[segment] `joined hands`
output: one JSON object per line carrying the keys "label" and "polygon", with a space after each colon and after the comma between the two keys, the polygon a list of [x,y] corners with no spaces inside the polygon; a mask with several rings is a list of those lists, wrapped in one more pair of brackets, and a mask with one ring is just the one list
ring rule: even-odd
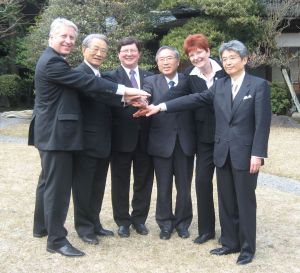
{"label": "joined hands", "polygon": [[[136,112],[133,115],[135,118],[144,116],[148,117],[157,113],[161,111],[161,109],[159,105],[155,105],[151,104],[152,105],[148,105],[145,107],[143,107],[135,106],[138,107],[141,108]],[[135,105],[133,104],[134,107]]]}

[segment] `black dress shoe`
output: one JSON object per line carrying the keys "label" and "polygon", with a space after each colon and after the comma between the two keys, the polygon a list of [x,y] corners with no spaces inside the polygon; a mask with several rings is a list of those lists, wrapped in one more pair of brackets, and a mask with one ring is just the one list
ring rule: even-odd
{"label": "black dress shoe", "polygon": [[245,254],[241,253],[238,258],[236,263],[239,265],[244,265],[252,262],[254,255],[250,254]]}
{"label": "black dress shoe", "polygon": [[121,226],[123,225],[119,226],[118,233],[119,236],[123,238],[126,238],[130,236],[130,231],[128,226]]}
{"label": "black dress shoe", "polygon": [[47,236],[48,234],[47,230],[43,230],[39,232],[33,232],[33,237],[37,238],[41,238]]}
{"label": "black dress shoe", "polygon": [[105,229],[102,227],[101,228],[97,228],[95,229],[95,233],[99,236],[114,236],[114,235],[113,231]]}
{"label": "black dress shoe", "polygon": [[222,248],[217,248],[210,251],[211,254],[216,255],[227,255],[232,253],[236,253],[239,252],[239,249],[232,249],[225,247],[220,247]]}
{"label": "black dress shoe", "polygon": [[189,238],[190,234],[188,230],[186,229],[178,229],[177,232],[179,237],[184,238],[182,239]]}
{"label": "black dress shoe", "polygon": [[133,228],[135,229],[138,234],[143,235],[147,235],[149,232],[146,226],[144,225],[146,224],[133,224]]}
{"label": "black dress shoe", "polygon": [[70,244],[67,244],[59,248],[54,248],[47,246],[47,251],[51,253],[58,253],[64,256],[73,257],[77,257],[84,256],[85,254],[85,253],[77,249]]}
{"label": "black dress shoe", "polygon": [[215,233],[203,233],[205,234],[199,235],[196,239],[195,237],[194,243],[198,244],[202,244],[206,242],[207,242],[207,241],[215,238]]}
{"label": "black dress shoe", "polygon": [[89,234],[91,235],[87,235],[79,236],[83,242],[85,242],[89,244],[95,245],[99,244],[99,241],[96,235],[94,234]]}
{"label": "black dress shoe", "polygon": [[171,237],[171,232],[167,230],[161,230],[159,237],[160,235],[160,239],[165,240],[169,240]]}

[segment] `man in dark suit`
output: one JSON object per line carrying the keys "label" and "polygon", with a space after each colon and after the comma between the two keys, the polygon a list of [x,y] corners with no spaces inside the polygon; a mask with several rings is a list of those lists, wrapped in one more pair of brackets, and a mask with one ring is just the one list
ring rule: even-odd
{"label": "man in dark suit", "polygon": [[[138,234],[145,235],[149,234],[145,222],[149,212],[154,173],[152,159],[147,153],[146,149],[148,137],[149,125],[149,120],[145,118],[139,119],[135,119],[131,116],[136,110],[136,108],[129,106],[122,109],[116,107],[112,107],[112,118],[113,122],[112,129],[112,145],[111,168],[112,198],[112,202],[114,219],[118,227],[118,235],[121,237],[130,237],[130,226],[131,224]],[[141,45],[139,41],[133,38],[128,37],[121,40],[118,45],[118,55],[121,65],[117,69],[106,74],[105,77],[109,77],[111,80],[129,87],[141,88],[146,77],[153,74],[137,67],[141,52]],[[131,166],[133,166],[133,196],[131,201],[132,207],[132,213],[129,212],[129,198],[130,182]]]}
{"label": "man in dark suit", "polygon": [[217,177],[220,221],[221,227],[221,239],[222,247],[211,250],[211,254],[218,255],[223,255],[240,252],[236,264],[246,264],[251,262],[254,256],[256,247],[256,199],[255,192],[259,170],[267,155],[267,149],[271,118],[271,109],[268,83],[264,80],[246,73],[245,69],[248,53],[244,44],[236,40],[222,44],[219,50],[223,65],[226,72],[229,76],[216,81],[210,89],[201,93],[192,94],[157,106],[150,106],[148,115],[167,109],[167,112],[180,111],[186,109],[194,109],[202,105],[213,103],[215,111],[216,125],[215,138],[214,157],[217,173]]}
{"label": "man in dark suit", "polygon": [[[153,156],[154,167],[157,183],[157,191],[156,220],[160,228],[160,238],[166,240],[170,239],[172,233],[175,228],[180,238],[189,238],[189,233],[188,229],[192,220],[192,212],[191,187],[195,148],[196,150],[194,123],[193,115],[192,111],[185,111],[177,113],[162,113],[152,118],[151,123],[149,137],[148,150],[149,154]],[[177,73],[177,69],[179,64],[179,53],[175,48],[164,46],[157,51],[156,60],[160,74],[147,77],[143,86],[152,96],[152,103],[156,104],[174,98],[182,93],[187,91],[188,85],[188,79],[182,74]],[[172,198],[173,176],[175,177],[175,184],[177,192],[175,210],[175,212],[172,211]]]}
{"label": "man in dark suit", "polygon": [[[99,217],[102,205],[106,182],[107,173],[109,164],[109,158],[111,150],[111,114],[110,107],[106,104],[113,104],[115,99],[115,104],[120,104],[118,97],[107,96],[107,99],[102,98],[102,101],[98,101],[84,94],[84,92],[80,92],[79,97],[82,112],[83,128],[83,151],[78,151],[74,158],[74,171],[73,190],[74,212],[74,221],[76,230],[80,238],[85,242],[92,244],[98,244],[99,242],[97,235],[102,236],[112,236],[113,232],[102,227]],[[105,35],[99,34],[90,34],[82,41],[82,49],[84,61],[75,69],[83,73],[91,74],[101,77],[99,68],[106,58],[108,50],[108,41]]]}
{"label": "man in dark suit", "polygon": [[129,95],[148,94],[136,89],[132,89],[88,74],[72,70],[65,59],[74,47],[78,30],[74,23],[63,18],[57,18],[51,23],[49,38],[49,46],[42,54],[37,63],[35,73],[35,86],[36,94],[33,118],[29,132],[29,144],[34,144],[40,153],[42,169],[37,190],[33,236],[38,237],[48,236],[47,243],[47,251],[54,253],[59,253],[66,256],[83,256],[84,253],[73,247],[66,238],[67,232],[64,225],[69,205],[73,172],[73,160],[74,152],[82,149],[82,122],[80,105],[78,95],[78,89],[92,96],[101,96],[111,94]]}

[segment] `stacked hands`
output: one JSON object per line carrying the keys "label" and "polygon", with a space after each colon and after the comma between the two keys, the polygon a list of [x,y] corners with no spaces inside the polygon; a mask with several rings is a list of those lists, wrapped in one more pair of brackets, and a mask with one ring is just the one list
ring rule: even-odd
{"label": "stacked hands", "polygon": [[152,105],[154,104],[148,105],[143,105],[138,102],[133,102],[132,105],[139,108],[139,110],[132,115],[136,118],[144,116],[148,117],[157,113],[160,112],[161,109],[159,105]]}
{"label": "stacked hands", "polygon": [[148,97],[152,96],[151,95],[145,91],[133,88],[126,88],[124,96],[125,102],[129,105],[139,108],[139,110],[135,113],[133,115],[135,118],[143,116],[147,116],[147,117],[157,113],[160,111],[160,107],[158,105],[156,106],[152,104],[150,106],[148,103]]}
{"label": "stacked hands", "polygon": [[136,118],[144,116],[148,117],[159,112],[160,110],[160,106],[156,106],[152,104],[150,105],[149,106],[147,98],[142,97],[140,98],[134,99],[129,103],[133,106],[139,108],[139,110],[132,115]]}

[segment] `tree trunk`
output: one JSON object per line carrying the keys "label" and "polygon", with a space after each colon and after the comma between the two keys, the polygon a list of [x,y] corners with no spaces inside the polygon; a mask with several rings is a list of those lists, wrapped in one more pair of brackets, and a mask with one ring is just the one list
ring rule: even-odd
{"label": "tree trunk", "polygon": [[290,78],[286,69],[287,68],[282,68],[281,71],[285,80],[287,84],[292,97],[294,103],[297,109],[298,113],[300,113],[300,104],[297,97],[292,84]]}

